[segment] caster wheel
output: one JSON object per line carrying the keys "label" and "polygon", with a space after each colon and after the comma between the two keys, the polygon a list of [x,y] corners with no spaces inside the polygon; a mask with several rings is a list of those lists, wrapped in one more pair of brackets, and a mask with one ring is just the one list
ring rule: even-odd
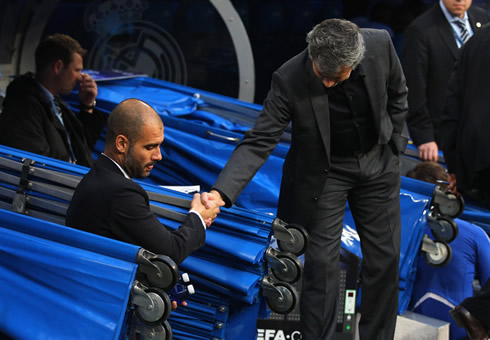
{"label": "caster wheel", "polygon": [[153,305],[152,309],[141,307],[143,306],[137,306],[135,310],[137,317],[142,321],[148,324],[159,323],[166,320],[169,316],[172,309],[171,301],[166,292],[157,288],[152,287],[145,291],[150,297],[152,299]]}
{"label": "caster wheel", "polygon": [[179,277],[179,273],[177,265],[169,258],[164,258],[156,257],[149,260],[160,269],[153,275],[147,275],[147,278],[151,285],[158,288],[166,290],[174,286],[177,282]]}
{"label": "caster wheel", "polygon": [[274,287],[281,293],[280,295],[277,291],[275,294],[270,294],[267,298],[268,305],[271,310],[276,313],[281,314],[287,314],[294,310],[298,300],[297,294],[294,288],[290,285],[284,282],[274,283]]}
{"label": "caster wheel", "polygon": [[297,257],[291,254],[285,253],[280,253],[276,256],[285,264],[285,268],[279,269],[272,268],[271,271],[275,278],[279,281],[286,282],[292,284],[298,281],[302,276],[303,268],[301,262],[297,258]]}
{"label": "caster wheel", "polygon": [[302,255],[306,251],[308,240],[308,234],[306,230],[302,227],[298,225],[288,225],[287,230],[292,234],[293,238],[293,242],[291,243],[278,240],[278,246],[280,250],[291,253],[297,256]]}
{"label": "caster wheel", "polygon": [[450,218],[442,216],[439,216],[435,219],[437,220],[436,224],[438,225],[429,224],[432,233],[436,240],[445,242],[449,243],[453,241],[457,237],[459,230],[456,222]]}
{"label": "caster wheel", "polygon": [[452,250],[450,246],[445,242],[438,242],[436,241],[435,243],[438,249],[438,250],[437,254],[432,254],[427,252],[425,253],[424,254],[425,261],[430,265],[434,267],[442,267],[448,264],[450,261],[452,257]]}

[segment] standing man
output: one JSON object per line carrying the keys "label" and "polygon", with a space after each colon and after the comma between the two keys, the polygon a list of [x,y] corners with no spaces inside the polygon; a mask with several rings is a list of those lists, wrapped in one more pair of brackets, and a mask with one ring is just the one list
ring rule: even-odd
{"label": "standing man", "polygon": [[131,179],[148,177],[154,164],[162,159],[160,146],[164,138],[164,128],[160,117],[148,104],[136,99],[128,99],[119,104],[111,113],[108,120],[105,150],[98,158],[93,167],[83,178],[76,189],[67,212],[66,225],[99,235],[138,245],[154,253],[166,255],[179,264],[192,252],[204,245],[206,226],[210,226],[224,202],[218,202],[213,208],[207,209],[202,205],[199,193],[194,196],[189,213],[179,229],[171,231],[164,227],[150,209],[148,196],[144,189]]}
{"label": "standing man", "polygon": [[450,81],[446,106],[441,118],[441,132],[444,143],[444,154],[449,174],[448,182],[452,183],[452,188],[457,185],[457,190],[465,196],[470,197],[490,206],[490,108],[489,104],[490,84],[490,23],[471,39],[461,52]]}
{"label": "standing man", "polygon": [[273,74],[271,89],[254,127],[246,133],[243,140],[234,151],[209,194],[204,195],[204,200],[223,199],[229,207],[266,160],[277,144],[285,128],[292,122],[292,142],[284,163],[278,210],[278,216],[286,222],[303,225],[309,231],[310,239],[306,254],[301,300],[301,318],[303,339],[333,339],[336,323],[335,315],[339,285],[339,258],[345,208],[348,200],[361,240],[363,256],[360,334],[362,339],[389,339],[393,337],[397,315],[400,237],[400,210],[399,199],[400,179],[398,154],[405,148],[408,138],[402,134],[407,110],[407,90],[401,66],[388,33],[383,30],[361,29],[349,21],[338,19],[328,19],[315,26],[307,36],[308,48],[284,64]]}
{"label": "standing man", "polygon": [[488,16],[484,8],[470,7],[473,0],[441,0],[412,22],[408,27],[405,33],[402,63],[409,90],[408,100],[409,104],[409,112],[407,118],[407,124],[411,138],[418,148],[418,155],[423,160],[438,161],[438,150],[441,149],[441,138],[439,130],[441,114],[445,104],[448,84],[457,56],[458,50],[473,33],[480,29],[482,25],[488,22]]}
{"label": "standing man", "polygon": [[[444,156],[447,164],[451,186],[463,195],[479,201],[490,208],[490,108],[489,104],[490,84],[490,24],[488,24],[471,38],[461,51],[449,84],[447,104],[442,116],[441,130],[444,143]],[[482,289],[478,296],[467,298],[451,311],[451,315],[459,325],[465,328],[470,339],[488,339],[488,331],[490,327],[490,279],[486,283],[482,282]]]}
{"label": "standing man", "polygon": [[[92,166],[93,162],[91,152],[105,124],[106,115],[95,109],[95,99],[97,95],[97,86],[93,78],[86,74],[81,73],[83,66],[83,57],[86,52],[77,41],[67,35],[57,34],[48,37],[40,43],[35,52],[36,74],[29,72],[17,78],[8,86],[3,110],[0,116],[0,143],[12,147],[54,158],[86,166]],[[59,96],[69,94],[79,84],[80,112],[77,116]]]}

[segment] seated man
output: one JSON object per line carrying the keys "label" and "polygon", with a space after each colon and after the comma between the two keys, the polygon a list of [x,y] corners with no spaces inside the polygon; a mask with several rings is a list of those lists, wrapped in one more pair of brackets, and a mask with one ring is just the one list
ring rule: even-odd
{"label": "seated man", "polygon": [[[466,333],[464,329],[460,328],[451,318],[449,311],[465,298],[473,296],[473,282],[476,278],[483,285],[490,277],[490,239],[483,229],[467,221],[454,219],[458,226],[459,232],[455,240],[450,243],[452,250],[452,260],[445,266],[436,268],[428,265],[421,254],[418,259],[417,272],[411,300],[411,309],[415,312],[449,322],[450,326],[450,340],[466,339]],[[435,184],[439,181],[446,181],[448,176],[445,170],[439,163],[427,161],[418,163],[406,176]],[[427,234],[431,235],[428,227]]]}
{"label": "seated man", "polygon": [[[92,166],[93,162],[91,151],[104,127],[106,118],[105,114],[94,109],[97,87],[93,78],[86,74],[81,73],[83,66],[82,58],[86,51],[82,48],[77,41],[66,35],[56,34],[47,38],[38,45],[35,52],[36,74],[29,72],[13,80],[8,86],[3,104],[3,111],[0,117],[0,144],[58,159],[86,166]],[[80,110],[78,115],[74,114],[59,96],[69,94],[79,82]]]}
{"label": "seated man", "polygon": [[66,222],[68,226],[107,237],[138,245],[152,252],[169,256],[179,265],[189,254],[204,245],[206,227],[211,225],[224,202],[216,200],[208,210],[202,205],[200,195],[196,193],[191,203],[191,208],[185,220],[177,230],[172,231],[165,228],[150,210],[148,196],[144,189],[131,179],[148,177],[155,163],[162,159],[160,146],[164,138],[164,126],[159,116],[151,106],[137,99],[129,99],[120,103],[111,113],[108,119],[105,150],[98,158],[93,167],[83,178],[77,187],[67,212]]}

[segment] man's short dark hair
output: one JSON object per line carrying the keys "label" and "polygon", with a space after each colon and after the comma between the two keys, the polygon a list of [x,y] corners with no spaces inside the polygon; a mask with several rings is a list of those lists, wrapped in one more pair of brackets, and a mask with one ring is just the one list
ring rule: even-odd
{"label": "man's short dark hair", "polygon": [[163,124],[160,117],[154,109],[147,103],[141,100],[133,98],[129,98],[121,102],[114,108],[110,114],[107,122],[106,137],[106,145],[113,145],[118,135],[123,135],[129,140],[130,144],[133,144],[141,138],[144,125],[147,124]]}
{"label": "man's short dark hair", "polygon": [[62,60],[65,67],[70,64],[73,59],[73,54],[75,53],[79,54],[83,57],[87,51],[81,47],[78,41],[67,35],[63,34],[55,34],[50,36],[49,36],[40,43],[36,49],[35,56],[36,72],[40,72],[50,65],[58,60]]}
{"label": "man's short dark hair", "polygon": [[105,142],[110,145],[114,143],[118,135],[123,135],[128,138],[129,142],[133,144],[139,139],[141,130],[144,124],[144,120],[142,116],[128,110],[128,105],[118,105],[111,113],[108,118],[107,125],[106,134],[106,138]]}

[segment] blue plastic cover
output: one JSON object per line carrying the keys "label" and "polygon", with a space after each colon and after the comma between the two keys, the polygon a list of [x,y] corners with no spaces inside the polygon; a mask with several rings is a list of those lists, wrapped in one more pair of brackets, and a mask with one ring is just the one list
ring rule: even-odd
{"label": "blue plastic cover", "polygon": [[[198,334],[205,334],[214,328],[213,323],[217,322],[222,314],[204,315],[202,309],[193,308],[197,304],[208,303],[202,301],[204,296],[213,294],[213,302],[220,305],[241,304],[241,309],[257,310],[255,305],[264,303],[260,293],[260,282],[266,268],[263,262],[263,255],[269,244],[271,233],[270,224],[273,220],[270,216],[240,208],[235,207],[225,210],[207,233],[206,246],[187,259],[180,267],[184,271],[189,273],[197,291],[189,308],[179,308],[179,312],[171,320],[172,327],[176,327],[179,338],[193,338]],[[89,234],[73,229],[7,211],[1,211],[0,216],[21,216],[12,227],[25,234],[75,247],[79,251],[86,250],[127,260],[134,260],[139,247],[98,236]],[[20,165],[24,156],[34,161],[34,168],[40,168],[81,177],[88,169],[68,164],[67,168],[63,162],[0,146],[0,157],[15,161]],[[190,195],[177,192],[144,182],[138,181],[148,191],[190,200]],[[159,217],[163,224],[172,229],[179,228],[180,222],[164,217]],[[251,316],[248,320],[241,320],[242,324],[254,325],[259,315],[240,310],[241,314]],[[151,201],[152,204],[185,214],[187,209]],[[15,190],[17,186],[0,182],[0,186]],[[211,333],[221,339],[227,327],[223,325],[222,334]],[[31,299],[37,300],[36,290],[29,293]],[[19,328],[19,324],[12,324],[9,320],[9,327],[15,330]],[[33,196],[40,194],[32,190],[27,190],[26,193]],[[59,253],[71,252],[71,248],[62,248]],[[180,329],[179,325],[189,326],[192,331]],[[42,198],[59,200],[44,193]],[[228,310],[225,315],[233,315],[238,311]],[[33,324],[32,333],[36,332],[37,324]],[[37,207],[29,206],[29,213]],[[120,322],[120,328],[125,327],[125,322]],[[14,170],[9,173],[19,176]],[[58,275],[55,268],[53,276]],[[74,302],[72,308],[78,308]],[[230,318],[236,322],[238,318]],[[86,239],[86,235],[92,236]]]}
{"label": "blue plastic cover", "polygon": [[[0,293],[0,330],[16,339],[46,339],[50,338],[65,339],[120,339],[123,332],[130,292],[136,271],[136,264],[109,255],[111,242],[103,253],[90,251],[81,247],[60,242],[67,228],[7,211],[0,212]],[[85,233],[78,233],[80,244],[98,241],[96,235]],[[17,231],[15,226],[28,223],[39,230],[30,234],[24,227]],[[56,241],[41,236],[44,230],[51,235],[61,232],[62,236]]]}

